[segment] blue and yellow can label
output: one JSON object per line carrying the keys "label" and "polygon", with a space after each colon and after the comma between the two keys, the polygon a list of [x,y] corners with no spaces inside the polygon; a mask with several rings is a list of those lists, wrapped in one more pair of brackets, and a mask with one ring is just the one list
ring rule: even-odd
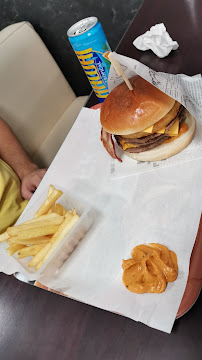
{"label": "blue and yellow can label", "polygon": [[75,51],[76,54],[90,82],[93,89],[97,96],[101,99],[105,99],[109,93],[108,88],[108,75],[110,66],[110,62],[107,59],[107,55],[110,51],[102,52],[104,53],[94,51],[92,47],[89,48],[81,51]]}
{"label": "blue and yellow can label", "polygon": [[[82,22],[78,22],[67,32],[70,33],[69,40],[87,76],[94,91],[100,102],[103,102],[109,93],[108,88],[108,77],[111,64],[107,56],[111,50],[110,48],[103,30],[101,24],[96,20],[94,25],[88,30],[84,31],[84,33],[75,34],[74,30],[78,30]],[[88,25],[88,18],[83,20],[86,26]]]}

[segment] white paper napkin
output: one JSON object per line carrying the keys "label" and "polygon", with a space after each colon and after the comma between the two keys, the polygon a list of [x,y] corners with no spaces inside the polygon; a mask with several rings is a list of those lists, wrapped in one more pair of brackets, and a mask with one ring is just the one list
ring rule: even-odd
{"label": "white paper napkin", "polygon": [[159,58],[163,58],[167,56],[171,51],[172,50],[176,50],[179,46],[179,45],[176,40],[174,42],[168,33],[164,24],[160,23],[161,24],[155,24],[157,25],[151,27],[150,30],[136,38],[133,43],[134,46],[138,49],[143,51],[151,49]]}

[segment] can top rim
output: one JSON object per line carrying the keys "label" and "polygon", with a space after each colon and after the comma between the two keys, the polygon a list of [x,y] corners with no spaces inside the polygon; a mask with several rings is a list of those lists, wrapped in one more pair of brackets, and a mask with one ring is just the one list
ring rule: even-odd
{"label": "can top rim", "polygon": [[94,17],[88,17],[81,20],[77,22],[68,29],[67,34],[70,37],[75,37],[83,34],[88,31],[97,24],[98,20],[98,18],[93,16]]}

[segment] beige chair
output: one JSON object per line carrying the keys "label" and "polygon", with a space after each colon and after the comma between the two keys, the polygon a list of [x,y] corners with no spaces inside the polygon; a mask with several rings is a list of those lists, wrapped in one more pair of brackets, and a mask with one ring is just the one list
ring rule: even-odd
{"label": "beige chair", "polygon": [[72,126],[77,116],[87,99],[88,96],[76,97],[73,91],[46,47],[30,23],[26,22],[21,22],[7,27],[0,32],[0,115],[10,126],[32,159],[37,162],[39,166],[46,167],[50,164]]}

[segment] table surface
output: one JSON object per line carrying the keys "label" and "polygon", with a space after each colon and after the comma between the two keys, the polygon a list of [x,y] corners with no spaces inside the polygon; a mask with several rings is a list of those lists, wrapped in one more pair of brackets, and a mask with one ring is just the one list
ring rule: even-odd
{"label": "table surface", "polygon": [[[13,277],[0,273],[0,359],[29,359],[38,360],[42,359],[79,360],[115,360],[183,359],[201,359],[202,348],[201,333],[202,309],[202,296],[200,296],[193,308],[185,315],[175,322],[173,330],[170,335],[153,329],[124,317],[113,314],[43,290],[22,282]],[[156,70],[174,73],[184,73],[191,75],[201,72],[202,56],[202,28],[201,24],[202,6],[202,0],[146,0],[116,50],[118,53],[135,58]],[[180,49],[172,53],[165,59],[159,59],[151,52],[141,52],[134,48],[132,41],[139,35],[147,30],[153,25],[160,22],[164,22],[172,38],[180,43]],[[90,107],[98,102],[96,98],[92,93],[86,106]]]}
{"label": "table surface", "polygon": [[[202,0],[144,0],[144,2],[138,13],[115,51],[118,53],[135,59],[155,70],[158,71],[176,74],[179,73],[183,73],[191,76],[202,72],[202,27],[201,23],[202,15]],[[179,48],[176,50],[171,52],[167,58],[160,59],[150,50],[144,52],[136,49],[133,44],[133,40],[150,29],[150,27],[159,23],[164,23],[171,37],[179,43]],[[99,102],[93,92],[87,103],[87,108]]]}

